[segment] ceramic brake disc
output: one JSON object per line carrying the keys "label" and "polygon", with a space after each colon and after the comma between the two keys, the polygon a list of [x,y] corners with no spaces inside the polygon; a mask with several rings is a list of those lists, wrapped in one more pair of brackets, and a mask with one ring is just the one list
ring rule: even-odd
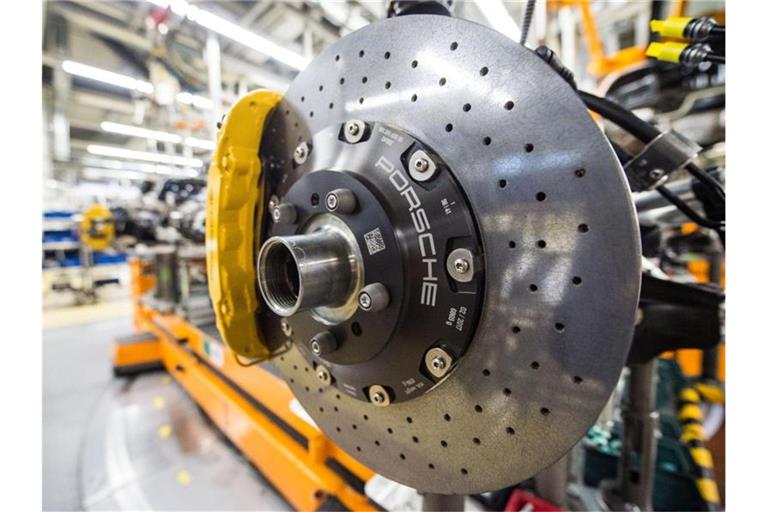
{"label": "ceramic brake disc", "polygon": [[593,423],[615,385],[632,339],[640,278],[640,254],[637,222],[625,178],[613,151],[575,92],[532,52],[489,28],[459,19],[437,16],[403,16],[373,24],[345,37],[322,53],[296,78],[268,121],[261,149],[271,206],[256,267],[263,306],[258,320],[267,338],[287,348],[275,361],[306,411],[335,442],[377,473],[422,491],[467,494],[501,488],[532,476],[564,455]]}

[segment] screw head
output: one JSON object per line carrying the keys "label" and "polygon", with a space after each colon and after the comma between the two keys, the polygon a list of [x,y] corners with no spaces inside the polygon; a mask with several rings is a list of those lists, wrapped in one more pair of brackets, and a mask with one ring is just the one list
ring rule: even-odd
{"label": "screw head", "polygon": [[272,219],[274,223],[280,223],[291,224],[296,221],[297,213],[295,207],[292,205],[287,203],[283,203],[277,205],[272,211]]}
{"label": "screw head", "polygon": [[325,201],[326,209],[331,212],[344,214],[353,213],[357,207],[357,199],[354,193],[350,189],[342,188],[332,190],[326,194]]}
{"label": "screw head", "polygon": [[309,154],[309,147],[306,142],[302,142],[294,149],[294,159],[295,163],[299,165],[303,164],[306,160]]}
{"label": "screw head", "polygon": [[422,150],[415,150],[409,159],[408,166],[409,175],[415,180],[422,182],[427,181],[433,177],[437,170],[437,166],[427,153]]}
{"label": "screw head", "polygon": [[439,357],[434,357],[431,362],[431,364],[432,368],[439,371],[445,369],[446,365],[446,364],[445,360],[441,357],[437,356]]}
{"label": "screw head", "polygon": [[320,381],[322,383],[326,385],[330,384],[332,379],[329,371],[322,365],[318,365],[316,368],[316,375]]}
{"label": "screw head", "polygon": [[465,258],[459,258],[454,261],[454,269],[460,274],[465,274],[469,270],[470,264]]}
{"label": "screw head", "polygon": [[312,353],[318,356],[322,356],[336,350],[337,346],[337,341],[333,334],[329,331],[322,331],[312,337],[309,342],[309,346]]}
{"label": "screw head", "polygon": [[332,192],[330,192],[326,197],[326,207],[330,210],[335,210],[338,204],[338,199],[336,195]]}
{"label": "screw head", "polygon": [[651,179],[656,180],[657,180],[661,179],[664,175],[664,171],[660,169],[654,169],[650,171],[648,175]]}
{"label": "screw head", "polygon": [[281,329],[283,333],[286,337],[291,337],[293,333],[293,331],[292,327],[288,321],[287,319],[283,318],[280,323]]}
{"label": "screw head", "polygon": [[382,407],[389,405],[391,400],[388,391],[383,386],[379,385],[372,385],[369,389],[369,398],[372,403],[377,406]]}
{"label": "screw head", "polygon": [[363,137],[365,132],[365,122],[358,120],[349,120],[344,125],[344,136],[346,141],[350,143],[356,143],[360,141]]}
{"label": "screw head", "polygon": [[358,304],[363,311],[370,312],[376,312],[384,310],[390,304],[390,296],[386,287],[386,286],[381,283],[372,283],[365,286],[358,295]]}
{"label": "screw head", "polygon": [[426,369],[435,378],[439,379],[445,376],[448,372],[453,364],[454,360],[452,356],[445,350],[439,347],[434,347],[427,351],[424,358]]}
{"label": "screw head", "polygon": [[457,248],[449,253],[446,263],[446,269],[451,277],[456,281],[464,283],[472,281],[478,269],[478,259],[469,249],[463,248]]}
{"label": "screw head", "polygon": [[268,208],[270,212],[273,212],[275,208],[279,205],[280,201],[278,197],[276,195],[272,195],[269,200],[268,203]]}

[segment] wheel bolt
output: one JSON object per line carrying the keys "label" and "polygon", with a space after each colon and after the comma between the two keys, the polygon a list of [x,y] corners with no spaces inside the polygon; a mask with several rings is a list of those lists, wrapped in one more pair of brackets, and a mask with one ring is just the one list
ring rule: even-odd
{"label": "wheel bolt", "polygon": [[322,331],[311,338],[309,345],[311,350],[315,355],[322,356],[334,351],[337,347],[337,342],[331,331]]}
{"label": "wheel bolt", "polygon": [[272,212],[272,219],[274,223],[290,224],[294,223],[297,217],[297,213],[295,208],[293,205],[286,203],[277,205]]}
{"label": "wheel bolt", "polygon": [[358,304],[363,311],[370,312],[377,312],[383,310],[389,305],[390,297],[387,289],[382,283],[373,283],[364,287],[358,295]]}
{"label": "wheel bolt", "polygon": [[350,189],[336,189],[329,192],[326,196],[325,201],[326,207],[329,211],[339,213],[351,213],[356,209],[357,201],[355,194]]}

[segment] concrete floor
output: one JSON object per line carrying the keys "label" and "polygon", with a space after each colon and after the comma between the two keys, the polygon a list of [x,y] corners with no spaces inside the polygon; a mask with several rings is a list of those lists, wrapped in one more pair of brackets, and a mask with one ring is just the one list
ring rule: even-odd
{"label": "concrete floor", "polygon": [[174,381],[162,371],[131,379],[114,379],[111,372],[111,339],[131,331],[129,303],[118,305],[108,302],[102,306],[46,311],[47,325],[56,326],[43,332],[43,510],[200,510],[211,509],[290,510],[289,506],[208,421],[193,402]]}

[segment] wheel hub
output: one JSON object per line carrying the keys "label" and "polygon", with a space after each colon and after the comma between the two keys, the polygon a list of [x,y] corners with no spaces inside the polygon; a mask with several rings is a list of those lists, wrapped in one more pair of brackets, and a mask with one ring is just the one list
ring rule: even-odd
{"label": "wheel hub", "polygon": [[[480,242],[468,205],[451,172],[436,154],[402,130],[380,123],[366,123],[355,120],[323,129],[306,144],[309,153],[296,165],[301,177],[288,187],[275,209],[294,212],[289,221],[280,220],[268,228],[269,239],[262,245],[257,264],[261,293],[270,309],[291,324],[290,339],[314,370],[321,365],[332,377],[332,386],[349,397],[381,405],[385,394],[388,405],[419,397],[446,376],[465,351],[479,317],[483,283]],[[437,349],[452,363],[436,370],[427,355]],[[284,330],[276,319],[266,322],[269,337],[280,337]],[[458,261],[467,266],[456,280]],[[470,273],[468,258],[477,262]],[[457,252],[464,258],[451,258]]]}

